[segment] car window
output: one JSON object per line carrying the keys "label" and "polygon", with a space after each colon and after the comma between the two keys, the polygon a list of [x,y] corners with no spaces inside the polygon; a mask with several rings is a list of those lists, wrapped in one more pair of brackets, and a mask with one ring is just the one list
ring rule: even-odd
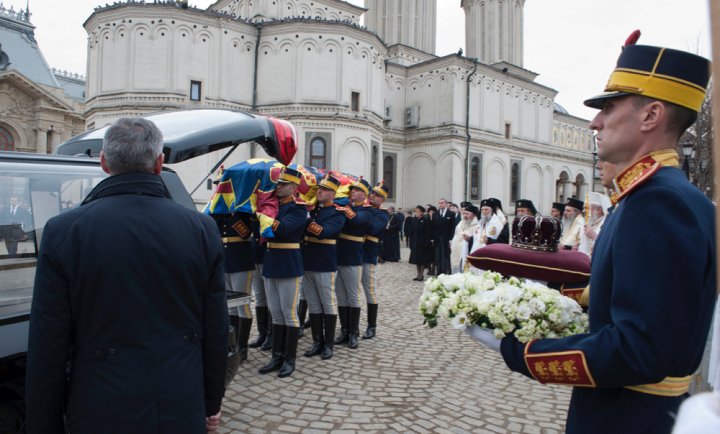
{"label": "car window", "polygon": [[35,264],[43,229],[48,220],[79,205],[96,184],[107,176],[98,165],[75,165],[67,163],[47,162],[38,163],[14,161],[0,161],[0,319],[15,314],[29,311],[35,272]]}

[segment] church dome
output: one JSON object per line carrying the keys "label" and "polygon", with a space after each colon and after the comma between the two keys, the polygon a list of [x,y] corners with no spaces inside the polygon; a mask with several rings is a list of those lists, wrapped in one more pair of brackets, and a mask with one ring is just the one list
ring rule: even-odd
{"label": "church dome", "polygon": [[556,102],[554,102],[554,112],[557,112],[561,114],[569,115],[569,113],[566,109]]}

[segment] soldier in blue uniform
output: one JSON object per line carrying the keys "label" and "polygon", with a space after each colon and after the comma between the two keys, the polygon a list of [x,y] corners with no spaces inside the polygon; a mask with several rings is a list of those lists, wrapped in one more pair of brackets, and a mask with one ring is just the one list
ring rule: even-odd
{"label": "soldier in blue uniform", "polygon": [[[234,213],[230,214],[212,214],[220,232],[225,254],[225,272],[226,290],[244,293],[250,296],[254,265],[254,247],[251,239],[250,214]],[[248,352],[248,341],[253,319],[249,304],[232,309],[229,313],[230,322],[236,330],[238,351],[241,361],[247,360]]]}
{"label": "soldier in blue uniform", "polygon": [[252,285],[255,302],[255,310],[257,321],[258,337],[247,346],[250,348],[256,348],[260,347],[262,351],[270,351],[272,348],[272,317],[269,311],[262,272],[263,262],[266,249],[266,243],[261,241],[259,222],[254,216],[251,219],[251,225],[253,234],[252,241],[254,248],[254,262],[256,270],[252,277]]}
{"label": "soldier in blue uniform", "polygon": [[303,175],[296,170],[285,166],[279,176],[276,194],[280,202],[278,214],[272,225],[274,238],[267,243],[262,271],[267,299],[273,322],[273,339],[272,356],[270,362],[259,369],[259,373],[264,374],[279,370],[278,377],[283,378],[289,376],[294,372],[300,324],[296,309],[298,301],[300,282],[303,272],[303,264],[300,246],[306,228],[307,212],[305,204],[295,203],[295,193]]}
{"label": "soldier in blue uniform", "polygon": [[[686,398],[691,376],[700,364],[711,320],[716,288],[714,209],[709,200],[688,181],[678,166],[677,143],[684,130],[691,125],[702,105],[709,76],[709,62],[704,58],[685,52],[657,47],[635,45],[631,39],[625,46],[603,94],[585,101],[586,106],[601,109],[589,126],[597,132],[598,157],[619,167],[620,171],[614,182],[618,193],[614,198],[615,210],[608,217],[594,247],[589,301],[590,333],[559,339],[540,339],[522,345],[512,335],[501,340],[501,353],[511,369],[544,383],[556,383],[574,386],[567,422],[567,433],[670,433],[678,406]],[[483,333],[475,338],[492,345],[492,341]]]}
{"label": "soldier in blue uniform", "polygon": [[337,237],[342,229],[346,219],[343,207],[334,204],[333,200],[340,185],[340,181],[333,176],[327,175],[320,183],[316,198],[318,202],[310,213],[310,220],[307,227],[302,250],[303,256],[303,263],[305,272],[302,283],[302,291],[308,303],[312,334],[313,344],[303,355],[309,358],[320,354],[323,361],[333,356],[334,337],[337,318],[337,306],[335,294],[335,273],[337,269]]}
{"label": "soldier in blue uniform", "polygon": [[380,252],[380,244],[382,240],[383,234],[389,222],[389,215],[386,209],[380,208],[388,196],[389,192],[389,188],[382,181],[372,188],[372,190],[369,195],[369,205],[365,205],[372,210],[372,220],[365,239],[363,253],[362,285],[365,293],[367,304],[367,329],[361,339],[371,339],[375,336],[377,323],[378,305],[378,300],[375,293],[375,269],[377,265]]}
{"label": "soldier in blue uniform", "polygon": [[337,261],[338,269],[335,289],[338,303],[338,313],[341,325],[341,335],[335,340],[335,344],[347,344],[349,348],[354,349],[358,346],[360,308],[360,290],[363,260],[363,244],[373,216],[372,210],[364,205],[365,201],[370,190],[370,184],[362,178],[352,185],[350,193],[350,202],[345,210],[347,220],[338,238],[337,251]]}

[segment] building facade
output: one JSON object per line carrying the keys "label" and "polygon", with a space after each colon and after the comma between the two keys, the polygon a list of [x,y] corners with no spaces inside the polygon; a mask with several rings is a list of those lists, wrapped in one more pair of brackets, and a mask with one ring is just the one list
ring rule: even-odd
{"label": "building facade", "polygon": [[50,153],[60,143],[85,130],[84,107],[84,77],[51,69],[45,60],[34,37],[34,26],[30,23],[30,11],[7,9],[0,4],[0,151],[21,151],[43,153]]}
{"label": "building facade", "polygon": [[[571,116],[553,102],[557,91],[535,82],[536,74],[522,68],[522,0],[462,1],[466,15],[484,19],[466,21],[469,57],[458,54],[435,56],[436,0],[367,0],[366,9],[338,0],[219,0],[206,10],[183,7],[175,2],[121,3],[96,9],[84,24],[88,34],[86,127],[100,127],[121,116],[188,107],[228,108],[246,110],[290,120],[298,129],[299,151],[295,162],[361,175],[373,181],[383,180],[392,187],[389,202],[405,208],[446,198],[458,202],[467,199],[476,202],[485,197],[497,197],[507,204],[522,197],[534,200],[540,211],[548,211],[553,201],[571,196],[584,197],[593,177],[592,135],[586,121]],[[202,159],[185,162],[176,167],[187,186],[204,185],[193,194],[198,204],[207,200],[212,192],[204,187],[208,172],[222,156],[221,152]],[[226,164],[262,154],[256,147],[248,146],[237,151]]]}

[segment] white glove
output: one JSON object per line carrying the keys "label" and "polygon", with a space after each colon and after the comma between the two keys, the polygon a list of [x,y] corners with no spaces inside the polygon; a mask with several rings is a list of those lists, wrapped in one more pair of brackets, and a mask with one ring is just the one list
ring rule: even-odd
{"label": "white glove", "polygon": [[485,329],[477,325],[473,325],[466,328],[464,332],[469,335],[475,340],[481,343],[490,349],[500,353],[501,340],[496,338],[491,330]]}

